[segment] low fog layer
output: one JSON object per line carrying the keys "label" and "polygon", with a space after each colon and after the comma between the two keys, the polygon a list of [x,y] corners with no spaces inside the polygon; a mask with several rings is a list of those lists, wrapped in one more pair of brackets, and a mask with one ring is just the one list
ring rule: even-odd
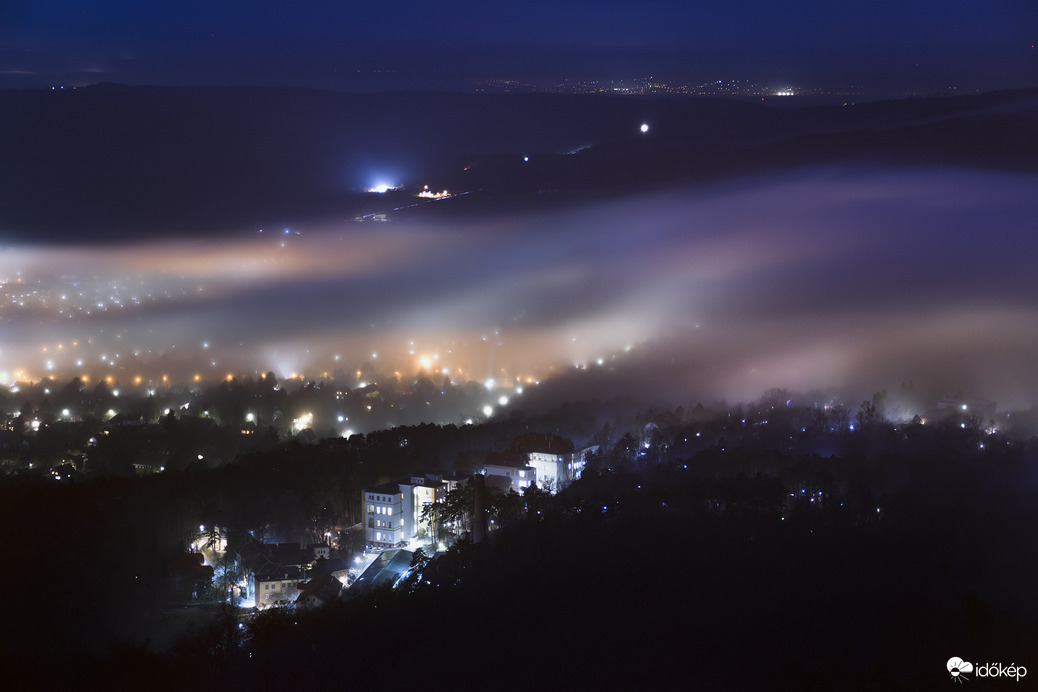
{"label": "low fog layer", "polygon": [[923,389],[996,399],[1000,409],[1030,407],[1038,390],[1038,286],[1032,266],[1037,253],[1038,178],[970,170],[826,167],[705,186],[671,189],[582,208],[469,222],[337,223],[272,231],[218,245],[180,242],[97,249],[11,247],[0,260],[4,296],[0,375],[4,380],[110,376],[122,384],[200,377],[208,380],[273,371],[280,375],[356,377],[359,368],[410,377],[419,369],[463,379],[512,383],[551,377],[579,367],[637,371],[623,384],[686,401],[691,398],[752,399],[768,388],[835,388],[857,397],[910,380]]}

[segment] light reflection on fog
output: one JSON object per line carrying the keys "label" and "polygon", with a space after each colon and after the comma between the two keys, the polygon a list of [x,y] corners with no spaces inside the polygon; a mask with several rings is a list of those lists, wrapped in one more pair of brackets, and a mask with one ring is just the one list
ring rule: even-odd
{"label": "light reflection on fog", "polygon": [[223,374],[351,372],[378,352],[378,369],[412,372],[435,355],[436,369],[474,380],[540,377],[650,341],[666,342],[683,376],[670,385],[732,398],[752,398],[768,387],[890,387],[909,378],[1018,406],[1031,404],[1038,367],[1038,282],[1029,264],[1038,254],[1032,220],[1038,217],[1037,181],[1031,177],[969,171],[825,168],[774,178],[759,177],[719,186],[668,190],[565,211],[500,219],[495,223],[332,224],[205,243],[169,241],[111,248],[9,248],[0,258],[2,287],[0,377],[114,376],[117,380]]}

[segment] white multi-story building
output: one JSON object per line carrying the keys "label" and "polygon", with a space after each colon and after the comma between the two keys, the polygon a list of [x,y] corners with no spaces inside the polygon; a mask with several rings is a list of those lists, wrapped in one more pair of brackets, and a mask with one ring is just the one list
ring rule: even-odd
{"label": "white multi-story building", "polygon": [[424,508],[440,499],[446,491],[444,483],[437,475],[417,476],[407,478],[366,489],[364,493],[364,503],[366,511],[366,540],[369,544],[383,546],[396,546],[416,538],[421,530],[428,528],[421,516]]}
{"label": "white multi-story building", "polygon": [[382,485],[366,489],[364,502],[366,510],[366,541],[371,545],[394,546],[404,541],[404,517],[403,504],[404,494],[397,483],[387,483]]}
{"label": "white multi-story building", "polygon": [[514,440],[509,451],[488,456],[484,474],[509,477],[512,481],[512,488],[520,492],[535,482],[539,488],[555,493],[580,477],[586,464],[587,455],[595,451],[597,446],[574,451],[572,441],[549,434],[544,435],[528,433]]}

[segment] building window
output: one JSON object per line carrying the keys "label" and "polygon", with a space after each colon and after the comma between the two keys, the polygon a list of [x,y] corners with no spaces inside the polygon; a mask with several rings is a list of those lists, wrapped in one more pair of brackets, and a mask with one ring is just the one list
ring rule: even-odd
{"label": "building window", "polygon": [[392,508],[390,507],[391,508],[387,508],[387,513],[388,515],[392,515]]}

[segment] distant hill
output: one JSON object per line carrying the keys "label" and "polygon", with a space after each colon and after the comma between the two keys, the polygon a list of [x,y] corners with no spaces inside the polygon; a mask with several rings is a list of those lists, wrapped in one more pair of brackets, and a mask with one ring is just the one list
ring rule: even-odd
{"label": "distant hill", "polygon": [[[143,234],[197,235],[327,219],[347,219],[378,208],[364,189],[382,178],[391,183],[481,192],[458,202],[425,206],[438,212],[543,203],[644,188],[673,181],[715,179],[759,170],[854,159],[1038,170],[1038,89],[959,97],[935,97],[850,105],[779,108],[741,101],[528,94],[478,95],[424,92],[352,94],[293,88],[211,88],[133,87],[105,84],[71,91],[0,91],[0,233],[5,241],[121,240]],[[642,121],[651,124],[648,134],[638,132]]]}

